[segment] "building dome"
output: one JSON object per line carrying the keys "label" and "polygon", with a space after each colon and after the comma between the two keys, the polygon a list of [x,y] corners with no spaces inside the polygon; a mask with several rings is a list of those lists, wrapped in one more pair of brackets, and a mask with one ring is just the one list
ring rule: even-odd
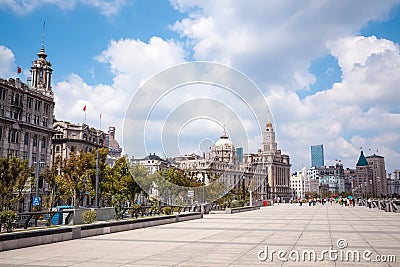
{"label": "building dome", "polygon": [[225,132],[221,135],[220,139],[215,143],[216,148],[217,147],[226,146],[231,146],[233,145],[231,141],[230,141],[228,136],[227,136]]}

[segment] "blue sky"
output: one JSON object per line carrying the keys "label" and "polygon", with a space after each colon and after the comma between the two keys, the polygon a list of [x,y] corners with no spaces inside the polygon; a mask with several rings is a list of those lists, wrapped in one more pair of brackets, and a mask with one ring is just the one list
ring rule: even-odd
{"label": "blue sky", "polygon": [[[0,78],[16,77],[16,67],[21,67],[23,71],[19,78],[26,80],[30,66],[40,48],[42,37],[42,25],[45,20],[45,48],[53,67],[53,87],[56,97],[56,118],[82,124],[84,117],[82,107],[87,104],[87,122],[95,127],[99,125],[98,113],[103,113],[102,129],[111,124],[117,126],[117,134],[121,144],[126,109],[140,86],[148,79],[160,71],[180,63],[197,60],[205,60],[229,65],[244,73],[258,85],[270,107],[277,133],[278,147],[291,156],[294,171],[310,165],[310,145],[324,144],[327,164],[333,164],[338,157],[346,167],[354,167],[361,149],[375,151],[386,158],[388,173],[400,168],[400,113],[399,104],[400,60],[399,49],[400,1],[341,1],[306,1],[299,3],[280,1],[210,1],[182,0],[162,1],[86,0],[66,1],[54,0],[25,2],[10,0],[0,0]],[[210,127],[197,127],[196,136],[217,140],[223,123],[231,134],[237,129],[228,119]],[[196,141],[190,142],[190,132],[186,130],[179,145],[182,153],[198,152]],[[260,132],[248,127],[250,152],[256,152],[261,142]],[[205,90],[193,95],[193,99],[208,97],[223,102],[225,97],[220,92],[213,94]],[[163,103],[166,113],[170,112],[184,101],[176,95],[169,104]],[[149,152],[163,153],[157,145],[149,143]],[[232,110],[237,106],[233,102],[228,105]],[[243,146],[240,138],[233,143]]]}

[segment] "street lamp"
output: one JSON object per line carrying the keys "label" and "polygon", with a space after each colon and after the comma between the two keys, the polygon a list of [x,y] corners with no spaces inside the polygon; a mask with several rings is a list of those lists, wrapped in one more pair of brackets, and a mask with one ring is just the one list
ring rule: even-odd
{"label": "street lamp", "polygon": [[35,178],[36,184],[35,193],[35,197],[38,197],[38,193],[39,181],[40,165],[40,164],[44,164],[45,163],[41,161],[39,162],[34,162],[35,166]]}

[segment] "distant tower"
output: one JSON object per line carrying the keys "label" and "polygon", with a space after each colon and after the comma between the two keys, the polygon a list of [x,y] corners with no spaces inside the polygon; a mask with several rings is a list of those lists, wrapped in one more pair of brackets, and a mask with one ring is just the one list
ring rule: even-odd
{"label": "distant tower", "polygon": [[277,151],[277,144],[274,130],[271,122],[267,122],[265,130],[263,132],[263,137],[261,153],[263,157],[263,161],[272,161],[274,156]]}
{"label": "distant tower", "polygon": [[313,145],[315,146],[311,146],[311,166],[317,168],[325,165],[324,162],[324,154],[323,145]]}
{"label": "distant tower", "polygon": [[34,60],[31,69],[31,87],[40,90],[50,93],[51,93],[51,77],[52,73],[51,64],[50,62],[46,60],[47,56],[45,52],[44,43],[44,24],[43,26],[42,45],[40,50],[38,54],[38,59]]}

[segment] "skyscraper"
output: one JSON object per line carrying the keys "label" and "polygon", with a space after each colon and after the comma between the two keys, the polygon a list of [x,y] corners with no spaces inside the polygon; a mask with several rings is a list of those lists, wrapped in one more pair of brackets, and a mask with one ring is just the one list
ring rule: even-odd
{"label": "skyscraper", "polygon": [[325,165],[324,162],[324,158],[323,145],[321,144],[322,145],[317,145],[311,146],[311,166],[317,168]]}

